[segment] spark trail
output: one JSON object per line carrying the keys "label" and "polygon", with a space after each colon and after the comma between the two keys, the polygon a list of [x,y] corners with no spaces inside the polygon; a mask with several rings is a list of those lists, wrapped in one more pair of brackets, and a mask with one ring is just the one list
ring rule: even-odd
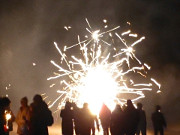
{"label": "spark trail", "polygon": [[[64,46],[63,52],[55,41],[54,44],[59,53],[61,57],[61,61],[62,65],[58,65],[55,61],[51,60],[51,62],[58,70],[53,76],[48,78],[47,80],[59,79],[63,88],[62,90],[57,90],[59,97],[48,107],[52,107],[56,102],[59,102],[59,109],[64,105],[66,101],[75,102],[78,106],[82,106],[83,103],[87,102],[90,108],[93,113],[98,114],[102,104],[104,103],[111,109],[113,109],[116,103],[123,105],[127,99],[132,99],[133,102],[140,99],[145,97],[143,91],[152,91],[152,83],[158,86],[158,90],[160,89],[160,85],[153,79],[147,78],[147,71],[151,69],[147,64],[142,62],[136,57],[134,47],[140,42],[146,38],[142,37],[139,38],[137,34],[131,33],[131,30],[124,32],[119,33],[120,29],[120,25],[110,29],[107,24],[107,20],[103,20],[105,26],[103,30],[93,30],[93,29],[87,19],[86,20],[88,26],[86,29],[88,33],[82,41],[78,35],[78,43],[70,46]],[[73,55],[69,56],[66,52],[67,52],[73,48],[78,48],[82,55]],[[129,44],[125,39],[126,35],[136,40]],[[143,78],[144,81],[140,83],[132,78]],[[65,64],[67,66],[61,66]],[[63,79],[64,77],[69,79]]]}

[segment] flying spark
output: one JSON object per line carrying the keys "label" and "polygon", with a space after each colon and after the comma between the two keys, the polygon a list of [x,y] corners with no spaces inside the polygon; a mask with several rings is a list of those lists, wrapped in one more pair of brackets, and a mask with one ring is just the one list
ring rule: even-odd
{"label": "flying spark", "polygon": [[32,63],[33,66],[36,66],[36,63]]}

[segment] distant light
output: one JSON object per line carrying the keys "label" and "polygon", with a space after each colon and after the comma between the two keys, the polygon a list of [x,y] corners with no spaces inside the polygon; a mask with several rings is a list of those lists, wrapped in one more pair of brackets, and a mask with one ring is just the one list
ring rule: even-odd
{"label": "distant light", "polygon": [[107,20],[105,19],[102,21],[105,23],[107,23]]}
{"label": "distant light", "polygon": [[129,22],[126,23],[129,25],[131,25],[131,23]]}
{"label": "distant light", "polygon": [[64,29],[68,30],[67,31],[73,27],[69,26],[64,26]]}
{"label": "distant light", "polygon": [[34,67],[35,65],[36,67],[36,63],[32,63]]}

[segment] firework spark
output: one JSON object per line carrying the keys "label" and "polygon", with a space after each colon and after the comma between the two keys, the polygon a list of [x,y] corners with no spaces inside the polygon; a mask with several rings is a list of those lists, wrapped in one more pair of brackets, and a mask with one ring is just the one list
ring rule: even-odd
{"label": "firework spark", "polygon": [[[54,76],[48,78],[47,80],[59,79],[62,85],[64,86],[62,90],[57,90],[59,97],[49,106],[51,107],[57,102],[59,101],[59,108],[61,108],[67,100],[77,103],[78,106],[82,106],[83,102],[87,102],[92,112],[97,114],[100,109],[102,104],[104,103],[111,109],[113,109],[116,103],[123,105],[128,98],[132,99],[133,102],[141,98],[144,98],[145,96],[143,92],[152,90],[152,84],[148,81],[153,81],[155,85],[157,85],[160,89],[160,84],[153,79],[148,79],[147,74],[147,70],[150,70],[150,66],[146,64],[141,62],[135,55],[135,51],[133,47],[143,40],[145,39],[145,37],[141,37],[132,43],[128,43],[123,37],[130,36],[128,37],[138,38],[138,34],[131,33],[131,30],[119,33],[120,29],[120,25],[111,29],[104,31],[99,29],[97,30],[93,30],[90,24],[86,18],[86,21],[88,26],[86,29],[89,34],[85,35],[86,39],[80,41],[80,36],[78,36],[78,43],[70,46],[64,46],[64,51],[61,50],[55,41],[54,44],[59,53],[61,57],[61,63],[66,65],[66,67],[58,64],[55,61],[51,60],[51,63],[58,69],[58,73],[54,73]],[[65,53],[75,47],[80,49],[81,56],[74,56],[76,55],[67,56]],[[142,83],[137,82],[137,83],[133,80],[131,76],[137,77],[144,78]],[[107,20],[103,20],[106,26],[105,28],[107,29]],[[68,79],[64,80],[62,78],[66,76]],[[53,87],[56,84],[52,84]]]}

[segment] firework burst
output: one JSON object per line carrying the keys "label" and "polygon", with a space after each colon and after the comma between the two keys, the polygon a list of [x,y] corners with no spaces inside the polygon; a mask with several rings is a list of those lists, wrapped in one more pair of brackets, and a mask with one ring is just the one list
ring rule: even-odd
{"label": "firework burst", "polygon": [[[104,24],[104,31],[99,29],[94,31],[87,19],[86,20],[88,26],[86,29],[88,33],[82,41],[78,35],[78,43],[70,46],[65,46],[62,52],[55,41],[54,44],[61,57],[61,63],[66,65],[65,68],[55,62],[56,61],[51,60],[51,62],[58,70],[58,72],[54,73],[54,76],[48,78],[47,80],[59,79],[62,85],[64,86],[62,90],[57,90],[59,97],[55,101],[51,103],[49,107],[52,107],[56,102],[60,102],[58,108],[60,109],[64,104],[67,100],[76,103],[79,107],[85,102],[87,102],[92,112],[97,114],[100,109],[102,104],[104,103],[111,109],[113,109],[116,103],[123,105],[128,98],[132,99],[133,102],[141,98],[144,98],[145,96],[143,92],[152,90],[152,85],[156,84],[160,90],[160,84],[152,78],[147,77],[147,72],[151,67],[146,64],[141,62],[135,55],[134,47],[146,37],[140,37],[136,34],[131,33],[131,30],[119,33],[120,29],[120,26],[117,26],[111,29],[107,30],[108,28],[107,20],[103,20]],[[72,55],[70,56],[66,55],[68,51],[75,47],[79,49],[81,55]],[[126,43],[125,37],[130,37],[136,39],[130,45],[127,41]],[[131,78],[139,78],[137,77],[144,78],[142,83],[137,82]],[[56,84],[52,84],[50,87],[54,86]],[[64,77],[69,79],[63,80]],[[136,77],[129,77],[134,76]]]}

